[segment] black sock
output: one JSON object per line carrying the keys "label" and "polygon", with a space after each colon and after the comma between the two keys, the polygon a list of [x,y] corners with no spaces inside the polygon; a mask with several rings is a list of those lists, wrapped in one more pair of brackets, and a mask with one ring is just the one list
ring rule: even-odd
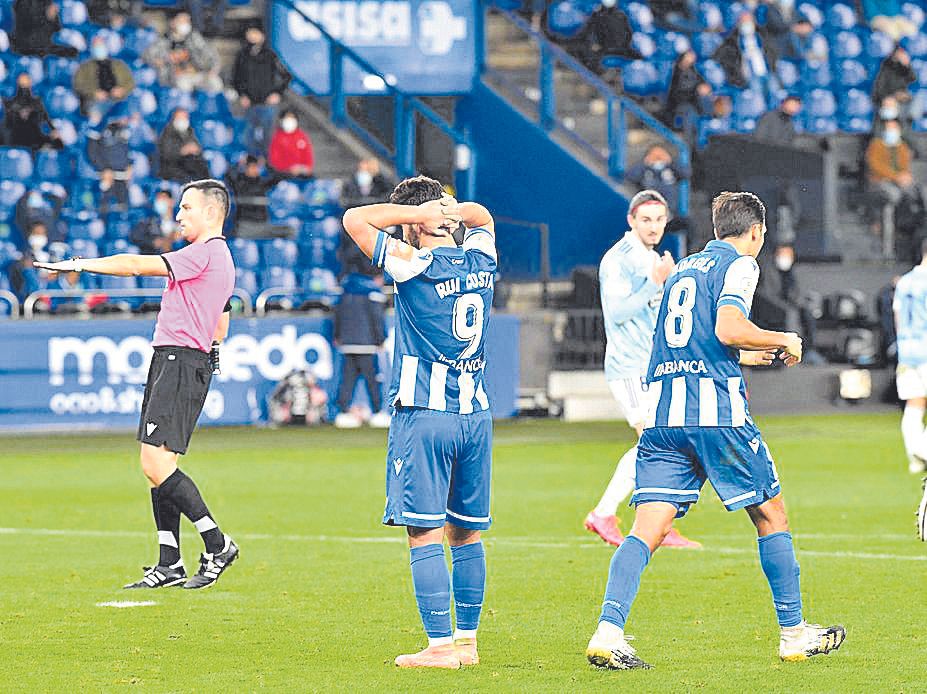
{"label": "black sock", "polygon": [[208,553],[214,553],[221,552],[224,548],[224,536],[211,516],[199,491],[192,479],[177,468],[158,488],[162,499],[167,498],[186,516],[194,523],[201,535]]}
{"label": "black sock", "polygon": [[152,505],[156,526],[158,531],[159,551],[159,557],[158,564],[162,566],[173,566],[180,561],[179,539],[180,511],[172,501],[166,497],[162,498],[158,488],[151,488],[151,495]]}

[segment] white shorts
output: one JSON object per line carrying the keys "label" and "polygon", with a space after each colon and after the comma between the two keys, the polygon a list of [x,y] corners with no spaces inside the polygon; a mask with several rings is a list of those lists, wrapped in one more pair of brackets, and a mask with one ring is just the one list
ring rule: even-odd
{"label": "white shorts", "polygon": [[927,397],[927,365],[916,367],[902,365],[898,365],[896,369],[896,382],[898,397],[902,400],[907,400]]}
{"label": "white shorts", "polygon": [[642,377],[630,377],[608,381],[609,388],[618,404],[622,415],[631,427],[643,426],[646,419],[648,404],[647,393],[644,388],[644,381]]}

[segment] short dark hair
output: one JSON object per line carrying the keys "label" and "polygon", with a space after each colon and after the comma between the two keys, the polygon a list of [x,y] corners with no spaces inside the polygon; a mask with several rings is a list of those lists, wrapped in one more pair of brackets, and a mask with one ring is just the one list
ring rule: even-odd
{"label": "short dark hair", "polygon": [[646,189],[639,192],[633,196],[629,204],[628,215],[634,217],[638,208],[642,205],[654,202],[660,203],[669,211],[667,202],[662,194],[655,190],[651,189]]}
{"label": "short dark hair", "polygon": [[755,194],[748,192],[729,192],[725,191],[716,196],[712,203],[712,220],[715,237],[719,239],[742,236],[755,224],[759,223],[765,226],[765,205]]}
{"label": "short dark hair", "polygon": [[184,185],[181,191],[181,198],[187,190],[192,189],[201,191],[204,196],[213,202],[218,205],[223,214],[223,219],[227,218],[230,207],[230,198],[228,190],[225,184],[221,181],[214,179],[202,179],[189,182]]}
{"label": "short dark hair", "polygon": [[440,182],[425,175],[405,179],[396,185],[389,197],[389,203],[416,206],[434,200],[440,200],[445,191]]}

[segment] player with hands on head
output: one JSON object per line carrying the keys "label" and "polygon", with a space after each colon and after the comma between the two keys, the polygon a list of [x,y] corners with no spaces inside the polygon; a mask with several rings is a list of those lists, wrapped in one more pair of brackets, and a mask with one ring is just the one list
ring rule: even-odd
{"label": "player with hands on head", "polygon": [[[604,363],[606,380],[622,415],[640,438],[645,418],[647,398],[644,384],[663,285],[675,267],[675,261],[667,251],[660,255],[655,251],[663,236],[668,217],[668,206],[662,195],[655,190],[644,190],[637,193],[630,202],[627,218],[629,229],[604,255],[599,268],[599,281],[604,324],[607,341]],[[587,514],[584,523],[586,529],[599,535],[605,542],[618,546],[624,538],[618,527],[617,508],[634,490],[638,446],[636,444],[623,454],[616,466],[611,479],[596,507]],[[663,541],[664,546],[698,548],[701,544],[685,538],[674,528]]]}
{"label": "player with hands on head", "polygon": [[[439,181],[421,176],[399,182],[387,203],[350,208],[343,217],[344,229],[375,266],[381,267],[395,280],[395,333],[392,378],[387,401],[393,410],[389,431],[386,472],[387,501],[382,523],[406,527],[415,596],[429,645],[421,652],[397,656],[394,663],[401,668],[455,668],[479,663],[476,638],[485,587],[486,567],[481,532],[490,528],[490,491],[492,420],[483,378],[485,334],[489,323],[497,261],[493,218],[483,205],[459,201],[445,194]],[[382,229],[401,224],[403,240],[392,238]],[[453,239],[460,223],[466,227],[461,247]],[[452,573],[448,573],[444,545],[445,538],[450,546]],[[451,595],[455,606],[456,629],[451,629]]]}
{"label": "player with hands on head", "polygon": [[[211,586],[239,555],[238,547],[229,536],[221,532],[193,480],[177,467],[178,456],[185,453],[208,392],[212,375],[218,366],[218,344],[228,335],[230,300],[236,272],[222,231],[229,208],[229,194],[223,182],[207,178],[185,184],[176,218],[187,247],[161,255],[124,254],[51,263],[35,263],[35,267],[51,272],[86,272],[122,276],[152,276],[168,278],[152,341],[154,349],[143,399],[137,435],[141,446],[140,465],[148,480],[159,546],[159,559],[154,567],[146,567],[143,577],[125,588],[158,588],[183,584],[184,588],[193,589]],[[180,514],[186,515],[201,534],[206,550],[201,556],[199,572],[188,579],[179,550]]]}
{"label": "player with hands on head", "polygon": [[765,206],[754,194],[725,192],[713,199],[712,215],[715,237],[703,250],[680,261],[665,284],[647,375],[649,402],[647,420],[638,449],[636,486],[631,502],[637,506],[632,531],[613,556],[598,626],[587,647],[587,658],[594,666],[612,669],[650,668],[627,642],[623,629],[639,588],[642,574],[676,518],[683,516],[697,500],[707,479],[729,511],[744,509],[757,530],[760,563],[769,585],[779,625],[779,657],[785,661],[798,661],[839,649],[847,633],[842,625],[826,627],[804,622],[798,567],[775,464],[748,410],[740,360],[766,363],[779,351],[787,366],[801,362],[802,343],[797,334],[763,330],[748,319],[760,271],[755,259],[765,242]]}

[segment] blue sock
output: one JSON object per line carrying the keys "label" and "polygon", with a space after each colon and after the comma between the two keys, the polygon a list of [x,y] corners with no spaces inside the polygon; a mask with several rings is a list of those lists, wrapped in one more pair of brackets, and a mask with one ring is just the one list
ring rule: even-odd
{"label": "blue sock", "polygon": [[623,629],[631,607],[639,588],[641,576],[650,559],[651,554],[648,545],[636,537],[630,534],[615,552],[611,561],[608,581],[600,621],[606,621]]}
{"label": "blue sock", "polygon": [[478,628],[484,594],[486,575],[485,553],[481,542],[458,546],[451,546],[452,576],[457,630],[474,631]]}
{"label": "blue sock", "polygon": [[410,551],[410,561],[416,600],[425,630],[429,638],[451,637],[450,600],[450,577],[447,567],[443,544],[430,544],[425,546],[413,547]]}
{"label": "blue sock", "polygon": [[759,554],[762,568],[770,586],[779,625],[784,627],[796,626],[802,622],[802,609],[799,578],[800,570],[794,552],[792,537],[789,532],[779,532],[758,538]]}

